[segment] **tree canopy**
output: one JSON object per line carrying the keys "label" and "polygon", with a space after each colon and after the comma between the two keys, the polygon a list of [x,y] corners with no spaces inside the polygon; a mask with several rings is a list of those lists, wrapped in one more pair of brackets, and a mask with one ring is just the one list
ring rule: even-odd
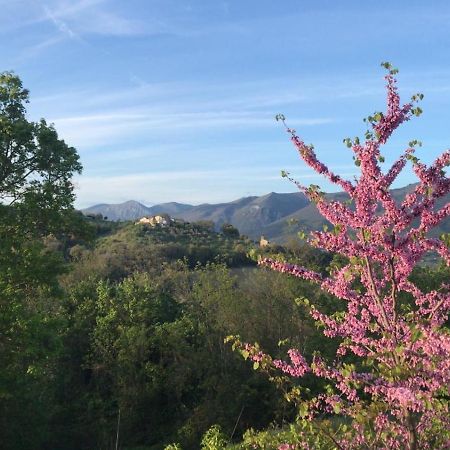
{"label": "tree canopy", "polygon": [[[82,169],[77,152],[74,148],[67,145],[58,135],[54,127],[43,119],[38,122],[28,121],[26,114],[26,105],[29,101],[29,91],[23,87],[22,82],[18,76],[10,72],[0,73],[0,200],[3,206],[15,206],[17,211],[39,214],[40,220],[44,216],[49,220],[52,216],[47,213],[71,209],[74,200],[72,178],[73,174],[80,173]],[[42,230],[42,222],[38,228]]]}

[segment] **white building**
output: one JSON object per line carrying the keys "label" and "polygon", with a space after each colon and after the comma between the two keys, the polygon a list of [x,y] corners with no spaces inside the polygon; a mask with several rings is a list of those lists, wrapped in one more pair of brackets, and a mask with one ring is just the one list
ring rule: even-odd
{"label": "white building", "polygon": [[141,218],[136,224],[145,224],[149,225],[153,227],[158,225],[164,227],[169,225],[173,220],[167,215],[156,215],[154,216]]}

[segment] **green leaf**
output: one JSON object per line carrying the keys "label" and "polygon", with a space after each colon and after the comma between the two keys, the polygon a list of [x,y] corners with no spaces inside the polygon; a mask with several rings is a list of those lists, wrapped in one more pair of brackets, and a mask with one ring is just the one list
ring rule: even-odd
{"label": "green leaf", "polygon": [[307,403],[306,402],[302,402],[299,406],[299,415],[301,418],[305,418],[308,414],[309,407]]}
{"label": "green leaf", "polygon": [[376,112],[378,113],[375,113],[374,117],[375,121],[379,122],[383,118],[383,114],[380,112]]}

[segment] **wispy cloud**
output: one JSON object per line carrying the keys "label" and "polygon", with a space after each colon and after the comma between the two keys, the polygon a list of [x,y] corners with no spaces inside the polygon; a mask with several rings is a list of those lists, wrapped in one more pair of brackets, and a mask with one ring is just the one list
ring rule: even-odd
{"label": "wispy cloud", "polygon": [[164,25],[161,21],[143,22],[139,20],[125,17],[114,8],[114,5],[106,0],[86,0],[72,1],[56,0],[49,4],[43,6],[44,16],[39,17],[37,21],[51,20],[58,28],[61,32],[68,33],[71,38],[73,34],[78,36],[96,34],[112,36],[133,36],[143,34],[167,31]]}
{"label": "wispy cloud", "polygon": [[[10,1],[5,5],[1,5],[4,10],[5,29],[9,32],[13,29],[40,27],[47,22],[52,24],[58,32],[69,38],[80,38],[85,35],[132,36],[150,33],[167,31],[161,21],[150,23],[123,16],[111,2],[107,0],[49,0],[44,2],[16,0]],[[0,19],[2,26],[4,21]]]}
{"label": "wispy cloud", "polygon": [[65,40],[65,36],[59,35],[52,35],[51,37],[43,39],[43,40],[24,49],[14,58],[14,65],[19,65],[31,59],[39,56],[43,52],[59,44]]}
{"label": "wispy cloud", "polygon": [[174,110],[182,108],[223,111],[223,110],[244,111],[264,110],[275,115],[279,107],[296,106],[324,101],[328,102],[334,99],[352,99],[378,95],[384,90],[382,84],[372,78],[359,76],[358,82],[350,82],[347,77],[343,78],[338,76],[322,78],[298,77],[261,79],[257,81],[212,81],[205,82],[185,81],[149,82],[135,74],[130,74],[130,85],[121,88],[106,86],[73,90],[66,90],[33,98],[33,103],[51,110],[53,104],[58,103],[60,111],[65,105],[76,105],[77,110],[91,110],[97,111],[140,106],[148,109],[148,105],[155,105],[155,110],[164,105],[164,110]]}
{"label": "wispy cloud", "polygon": [[[173,134],[179,131],[185,133],[197,133],[201,130],[210,131],[214,129],[229,130],[239,128],[246,128],[250,129],[274,126],[273,115],[269,114],[231,111],[219,112],[209,111],[205,112],[177,113],[156,113],[152,111],[145,114],[119,112],[114,114],[98,115],[89,115],[74,117],[52,118],[50,122],[54,122],[60,135],[72,145],[85,146],[105,145],[119,140],[123,142],[132,137],[145,135],[149,138],[169,133]],[[333,118],[310,118],[292,117],[289,122],[294,126],[315,126],[333,123]]]}
{"label": "wispy cloud", "polygon": [[9,2],[6,6],[2,8],[3,20],[0,16],[0,34],[26,30],[26,34],[23,35],[25,43],[12,60],[14,66],[23,65],[28,61],[44,53],[53,47],[70,41],[85,45],[87,44],[91,36],[97,35],[117,37],[134,36],[159,32],[164,28],[153,23],[153,29],[148,23],[144,23],[139,20],[123,17],[120,13],[113,10],[109,1],[105,0],[80,0],[76,1],[56,0],[43,2],[37,1],[24,1],[18,0]]}
{"label": "wispy cloud", "polygon": [[44,11],[46,16],[56,28],[60,32],[64,35],[72,39],[80,39],[80,36],[72,30],[70,26],[66,22],[56,15],[46,6],[44,6]]}
{"label": "wispy cloud", "polygon": [[[270,166],[264,167],[230,167],[220,170],[200,170],[166,171],[151,172],[114,176],[84,176],[76,179],[77,195],[77,205],[80,209],[101,202],[120,202],[132,199],[137,200],[147,205],[171,201],[176,201],[194,204],[228,202],[246,195],[261,195],[267,193],[269,189],[281,191],[296,191],[295,186],[285,182],[274,167]],[[300,179],[308,181],[307,184],[318,181],[321,177],[314,173],[301,172]]]}

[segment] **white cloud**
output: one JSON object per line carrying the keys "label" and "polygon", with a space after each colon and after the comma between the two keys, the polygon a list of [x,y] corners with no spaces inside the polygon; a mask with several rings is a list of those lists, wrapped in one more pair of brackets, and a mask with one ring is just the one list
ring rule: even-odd
{"label": "white cloud", "polygon": [[[161,171],[111,176],[83,176],[76,179],[77,207],[84,208],[99,203],[118,203],[132,199],[139,201],[146,205],[174,201],[193,204],[229,202],[245,195],[262,195],[270,191],[284,192],[289,191],[296,191],[296,187],[282,178],[278,169],[272,166],[252,167],[229,167],[224,169],[210,170]],[[302,168],[291,175],[306,185],[322,182],[324,178],[306,168]],[[350,166],[341,166],[348,171],[342,175],[351,179],[355,173]],[[322,186],[331,188],[331,184],[321,183]]]}
{"label": "white cloud", "polygon": [[[239,128],[260,128],[273,126],[273,115],[258,113],[225,111],[221,112],[210,111],[206,112],[176,113],[156,113],[152,111],[145,113],[119,112],[106,114],[56,118],[51,118],[50,122],[54,123],[59,135],[71,145],[83,147],[91,147],[97,145],[104,145],[144,135],[149,137],[161,136],[161,134],[174,133],[178,131],[196,133],[200,130],[209,130],[216,129],[229,130]],[[334,122],[333,118],[290,118],[290,125],[300,127],[322,125]]]}

